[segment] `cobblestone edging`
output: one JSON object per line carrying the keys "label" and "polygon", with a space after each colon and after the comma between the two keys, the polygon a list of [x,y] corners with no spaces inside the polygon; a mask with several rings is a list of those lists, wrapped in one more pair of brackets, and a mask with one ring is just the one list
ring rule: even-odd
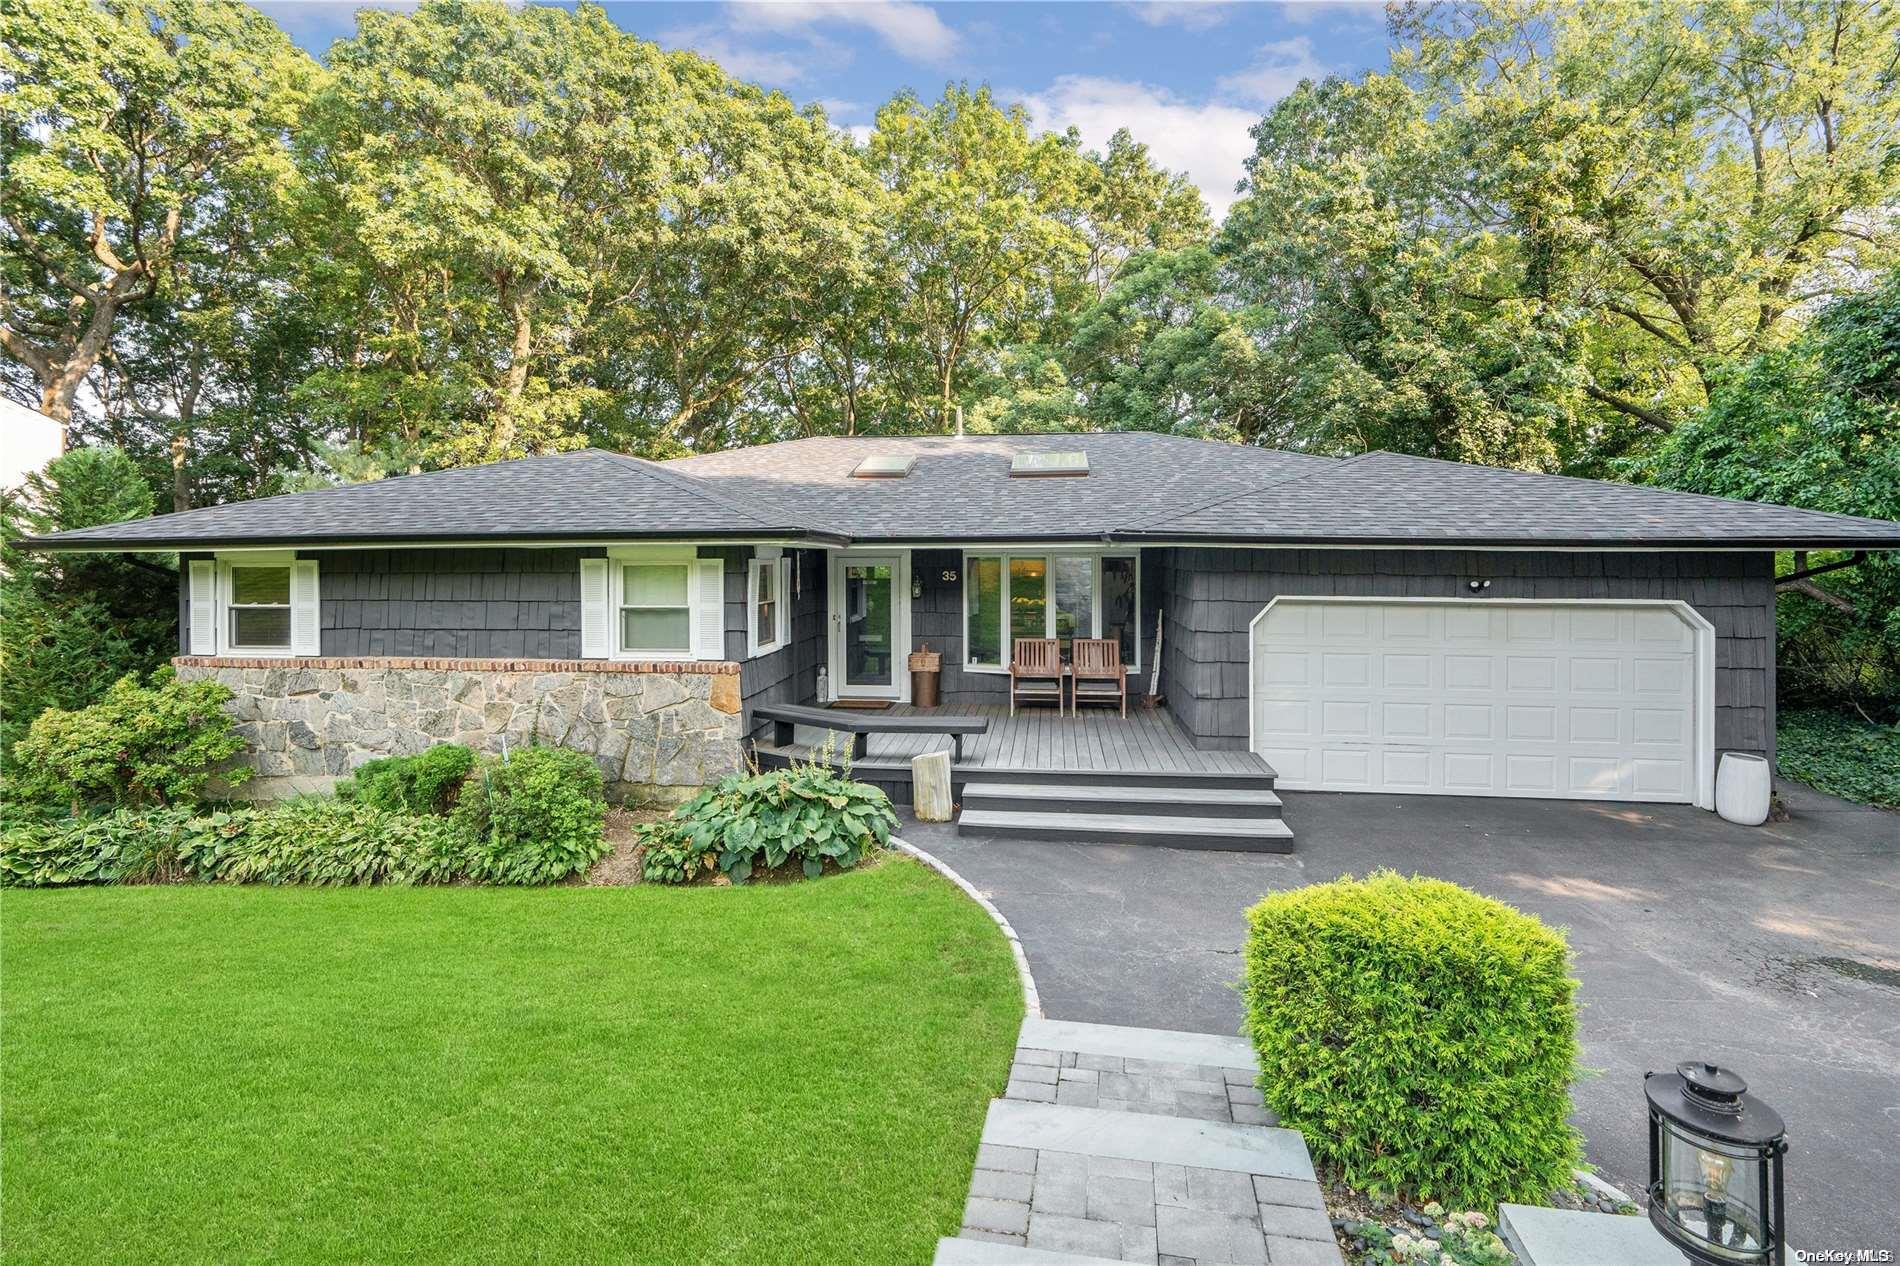
{"label": "cobblestone edging", "polygon": [[1009,921],[993,903],[956,871],[937,857],[893,836],[889,842],[890,847],[918,861],[943,875],[979,905],[999,927],[1010,946],[1023,992],[1026,1019],[1043,1019],[1043,1014],[1035,981],[1020,939]]}

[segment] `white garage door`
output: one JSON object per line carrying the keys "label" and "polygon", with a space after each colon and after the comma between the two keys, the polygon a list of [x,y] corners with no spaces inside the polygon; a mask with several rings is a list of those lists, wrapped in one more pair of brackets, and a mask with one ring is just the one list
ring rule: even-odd
{"label": "white garage door", "polygon": [[1253,626],[1253,745],[1289,789],[1690,802],[1696,800],[1696,632],[1675,608],[1655,605],[1314,601],[1280,599]]}

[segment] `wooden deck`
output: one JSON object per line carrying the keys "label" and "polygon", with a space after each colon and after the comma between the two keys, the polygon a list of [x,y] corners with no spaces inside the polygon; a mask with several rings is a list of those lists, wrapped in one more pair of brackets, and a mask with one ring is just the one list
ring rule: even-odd
{"label": "wooden deck", "polygon": [[[1086,708],[1078,715],[1058,715],[1054,708],[1021,707],[1013,718],[1002,704],[925,710],[898,703],[877,715],[978,715],[991,721],[988,732],[964,738],[964,758],[955,771],[958,776],[1004,771],[1077,771],[1154,774],[1219,774],[1271,778],[1273,771],[1258,755],[1248,752],[1208,751],[1195,748],[1166,711],[1131,709],[1126,718],[1107,708]],[[867,756],[853,763],[861,771],[901,770],[907,782],[911,758],[926,752],[950,749],[949,739],[939,735],[870,734]],[[755,749],[763,757],[810,759],[823,735],[799,729],[799,742],[785,747],[761,741]],[[839,736],[838,751],[849,751],[849,735]]]}

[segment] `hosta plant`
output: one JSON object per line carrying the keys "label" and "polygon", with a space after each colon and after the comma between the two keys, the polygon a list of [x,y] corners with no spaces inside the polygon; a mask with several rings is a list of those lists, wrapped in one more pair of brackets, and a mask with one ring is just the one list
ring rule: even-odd
{"label": "hosta plant", "polygon": [[796,861],[807,878],[818,878],[826,862],[848,869],[887,843],[896,824],[896,815],[885,793],[820,763],[811,763],[784,770],[732,776],[682,806],[672,817],[643,827],[644,875],[650,881],[681,883],[716,872],[743,883],[759,868],[774,870]]}

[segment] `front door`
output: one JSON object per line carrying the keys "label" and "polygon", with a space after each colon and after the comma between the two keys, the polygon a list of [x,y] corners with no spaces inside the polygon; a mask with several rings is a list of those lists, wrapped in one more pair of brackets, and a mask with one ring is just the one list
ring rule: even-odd
{"label": "front door", "polygon": [[836,697],[900,699],[906,682],[901,663],[907,653],[908,597],[905,554],[833,554],[832,558],[830,596],[830,668]]}

